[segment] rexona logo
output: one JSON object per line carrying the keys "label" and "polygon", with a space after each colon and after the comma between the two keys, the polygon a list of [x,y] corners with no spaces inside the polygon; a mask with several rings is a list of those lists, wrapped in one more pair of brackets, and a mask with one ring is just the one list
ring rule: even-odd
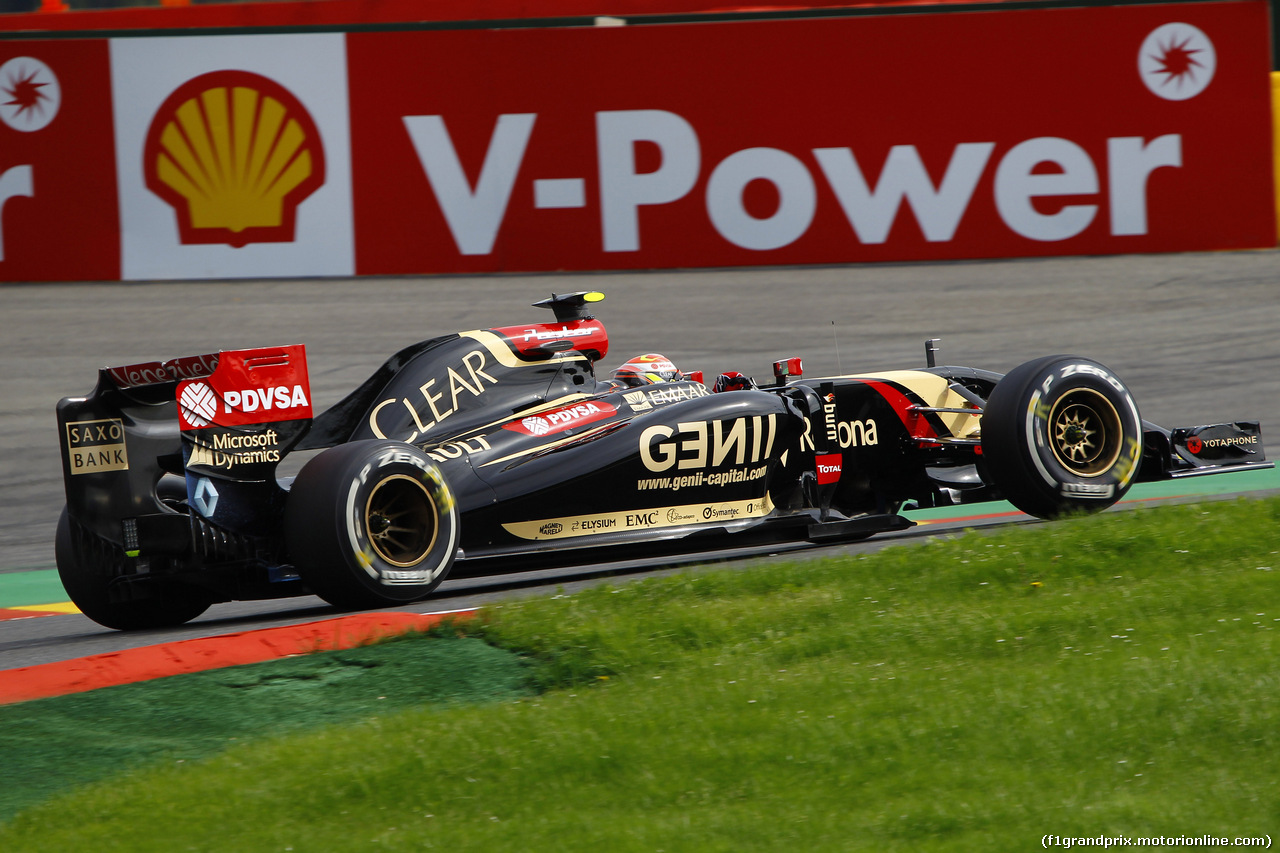
{"label": "rexona logo", "polygon": [[614,406],[601,401],[591,401],[529,416],[515,422],[504,424],[505,429],[528,435],[539,436],[560,432],[579,425],[587,424],[613,416],[617,412]]}
{"label": "rexona logo", "polygon": [[325,158],[321,137],[310,114],[292,93],[268,78],[247,71],[223,70],[200,75],[179,87],[161,105],[152,119],[144,147],[144,174],[147,187],[175,209],[181,244],[226,244],[239,248],[251,243],[293,242],[298,206],[325,182]]}

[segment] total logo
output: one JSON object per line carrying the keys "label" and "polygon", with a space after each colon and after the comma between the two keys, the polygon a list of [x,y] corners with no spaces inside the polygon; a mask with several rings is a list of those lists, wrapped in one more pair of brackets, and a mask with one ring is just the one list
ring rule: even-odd
{"label": "total logo", "polygon": [[841,476],[843,458],[841,454],[822,454],[815,457],[815,462],[817,478],[817,482],[822,485],[838,482]]}
{"label": "total logo", "polygon": [[221,70],[194,77],[170,94],[153,116],[144,146],[145,185],[174,209],[181,244],[225,244],[238,248],[254,243],[293,242],[298,206],[325,182],[325,154],[320,135],[310,114],[292,93],[269,78],[248,71]]}
{"label": "total logo", "polygon": [[594,401],[561,408],[535,415],[528,416],[516,422],[505,424],[504,429],[528,435],[539,436],[561,432],[576,426],[590,423],[611,417],[617,412],[616,408],[609,404],[601,401]]}

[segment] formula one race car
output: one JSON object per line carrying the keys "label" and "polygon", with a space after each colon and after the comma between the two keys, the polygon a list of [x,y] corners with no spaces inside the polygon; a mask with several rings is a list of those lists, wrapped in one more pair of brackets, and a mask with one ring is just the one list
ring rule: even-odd
{"label": "formula one race car", "polygon": [[[1003,376],[974,368],[932,366],[921,369],[805,380],[798,357],[779,361],[771,385],[724,373],[711,388],[657,356],[646,356],[602,382],[594,367],[609,351],[605,327],[590,313],[601,293],[572,293],[535,303],[554,312],[554,321],[445,335],[406,347],[334,407],[313,417],[304,346],[269,347],[104,369],[89,397],[63,399],[57,407],[67,500],[55,541],[58,569],[69,596],[86,615],[110,628],[135,629],[183,623],[219,601],[315,593],[341,609],[390,606],[425,598],[452,570],[474,574],[636,555],[792,540],[839,541],[912,526],[900,510],[1005,498],[1034,517],[1100,510],[1119,500],[1134,482],[1268,467],[1256,421],[1167,430],[1142,421],[1129,390],[1108,368],[1068,354],[1031,360]],[[289,452],[314,451],[294,479],[277,476],[277,466]]]}

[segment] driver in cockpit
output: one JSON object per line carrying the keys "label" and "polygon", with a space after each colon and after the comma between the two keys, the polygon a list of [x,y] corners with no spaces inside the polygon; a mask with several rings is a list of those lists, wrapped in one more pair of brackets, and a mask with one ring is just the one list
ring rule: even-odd
{"label": "driver in cockpit", "polygon": [[[658,383],[684,381],[690,379],[678,369],[672,361],[662,354],[650,353],[632,358],[613,371],[612,380],[616,387],[636,387]],[[713,392],[750,389],[756,387],[750,378],[736,371],[719,374],[712,388]],[[701,382],[700,375],[693,378]]]}
{"label": "driver in cockpit", "polygon": [[685,377],[670,359],[660,354],[652,353],[634,357],[613,371],[612,380],[621,386],[635,387],[663,382],[683,381]]}

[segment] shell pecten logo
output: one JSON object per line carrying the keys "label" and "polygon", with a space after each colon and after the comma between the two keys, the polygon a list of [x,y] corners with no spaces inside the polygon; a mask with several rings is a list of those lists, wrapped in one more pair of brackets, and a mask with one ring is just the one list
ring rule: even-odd
{"label": "shell pecten logo", "polygon": [[202,74],[179,87],[163,102],[152,119],[144,149],[144,174],[147,187],[175,209],[180,242],[184,244],[227,244],[239,248],[251,243],[293,242],[298,205],[325,183],[325,157],[320,135],[309,113],[292,93],[271,79],[247,71],[225,70]]}

